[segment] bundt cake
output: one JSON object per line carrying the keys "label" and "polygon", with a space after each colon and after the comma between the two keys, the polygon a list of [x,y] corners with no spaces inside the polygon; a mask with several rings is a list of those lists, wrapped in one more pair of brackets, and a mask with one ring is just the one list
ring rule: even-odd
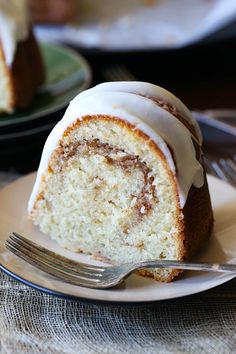
{"label": "bundt cake", "polygon": [[30,104],[35,94],[38,87],[43,83],[44,77],[44,70],[42,60],[39,49],[33,34],[31,28],[27,13],[27,6],[25,0],[0,0],[0,112],[11,112],[16,108],[25,108]]}
{"label": "bundt cake", "polygon": [[[78,95],[70,104],[63,118],[55,127],[47,139],[43,152],[36,180],[29,202],[28,208],[30,217],[39,228],[63,247],[76,252],[82,252],[115,264],[151,259],[163,259],[188,260],[202,247],[210,235],[213,222],[212,208],[204,168],[202,164],[201,135],[198,125],[182,102],[169,92],[160,87],[145,82],[112,82],[101,84]],[[142,270],[140,274],[153,277],[157,280],[169,282],[182,271],[166,269]]]}

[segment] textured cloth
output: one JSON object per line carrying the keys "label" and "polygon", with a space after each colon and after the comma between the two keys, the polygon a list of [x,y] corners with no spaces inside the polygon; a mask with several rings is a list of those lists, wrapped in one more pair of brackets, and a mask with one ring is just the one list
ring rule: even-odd
{"label": "textured cloth", "polygon": [[175,300],[160,302],[154,304],[129,307],[97,305],[89,304],[57,298],[32,289],[16,281],[1,273],[0,280],[0,325],[1,353],[27,353],[31,354],[44,353],[57,354],[66,353],[71,354],[116,353],[138,354],[161,353],[221,353],[236,353],[236,279],[224,285],[203,293]]}
{"label": "textured cloth", "polygon": [[[236,279],[218,287],[202,293],[178,299],[158,302],[147,305],[123,306],[115,306],[88,304],[54,297],[35,290],[12,279],[0,271],[0,354],[36,354],[40,353],[47,354],[93,354],[97,353],[120,354],[146,354],[159,353],[163,354],[182,353],[197,354],[201,353],[224,354],[236,353]],[[5,184],[15,178],[15,175],[5,174],[0,174],[1,185]]]}

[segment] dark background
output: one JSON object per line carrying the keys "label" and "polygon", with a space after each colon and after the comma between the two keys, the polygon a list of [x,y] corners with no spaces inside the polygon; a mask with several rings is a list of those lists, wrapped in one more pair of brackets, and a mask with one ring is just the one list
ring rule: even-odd
{"label": "dark background", "polygon": [[114,52],[113,53],[97,51],[81,51],[92,67],[94,76],[94,84],[104,81],[102,73],[104,68],[115,63],[126,65],[128,68],[138,80],[148,81],[164,87],[178,96],[191,109],[236,108],[236,99],[235,95],[236,83],[236,39],[229,39],[215,42],[207,42],[190,46],[180,49],[128,52],[124,53]]}

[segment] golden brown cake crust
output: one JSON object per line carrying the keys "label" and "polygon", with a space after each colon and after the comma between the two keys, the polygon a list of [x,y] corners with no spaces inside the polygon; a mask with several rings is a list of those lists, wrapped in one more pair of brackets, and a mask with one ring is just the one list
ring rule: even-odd
{"label": "golden brown cake crust", "polygon": [[28,38],[25,41],[18,43],[17,49],[14,60],[12,66],[9,71],[10,75],[11,87],[13,95],[12,109],[17,108],[26,108],[32,101],[38,88],[44,81],[45,77],[43,63],[41,56],[41,54],[36,41],[31,30]]}
{"label": "golden brown cake crust", "polygon": [[185,222],[186,252],[186,259],[188,260],[200,250],[204,245],[208,239],[210,237],[213,225],[213,213],[211,203],[206,176],[203,187],[199,188],[191,187],[187,200],[186,204],[183,210],[184,218]]}

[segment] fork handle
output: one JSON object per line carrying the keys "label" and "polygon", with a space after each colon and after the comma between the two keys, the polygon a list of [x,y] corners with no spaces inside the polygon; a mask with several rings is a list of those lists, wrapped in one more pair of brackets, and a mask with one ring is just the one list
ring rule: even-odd
{"label": "fork handle", "polygon": [[210,263],[200,262],[196,263],[171,260],[157,260],[153,261],[142,261],[138,263],[135,264],[135,270],[137,270],[143,268],[171,268],[187,270],[209,271],[216,272],[236,273],[236,264],[224,264]]}

